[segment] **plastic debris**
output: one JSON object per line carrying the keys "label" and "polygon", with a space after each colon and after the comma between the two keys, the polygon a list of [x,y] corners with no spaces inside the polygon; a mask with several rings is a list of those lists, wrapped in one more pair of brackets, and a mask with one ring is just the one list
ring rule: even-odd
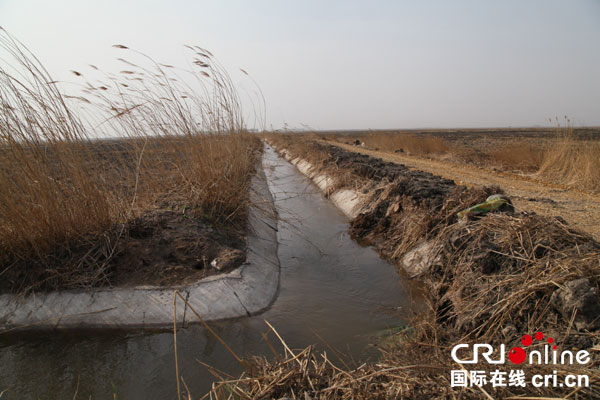
{"label": "plastic debris", "polygon": [[514,208],[510,199],[504,195],[500,194],[496,194],[488,197],[485,202],[477,204],[464,210],[460,211],[457,215],[459,219],[463,219],[471,217],[480,217],[485,215],[490,212],[497,211],[506,211],[513,212]]}

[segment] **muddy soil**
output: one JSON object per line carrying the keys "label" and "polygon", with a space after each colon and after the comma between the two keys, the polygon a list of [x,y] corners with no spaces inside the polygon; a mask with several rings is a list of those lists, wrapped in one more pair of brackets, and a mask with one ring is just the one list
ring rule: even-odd
{"label": "muddy soil", "polygon": [[432,208],[440,206],[445,198],[457,187],[454,181],[436,176],[430,173],[416,170],[411,170],[402,164],[388,162],[364,154],[349,152],[335,146],[317,144],[325,148],[338,168],[351,171],[358,176],[372,181],[379,182],[386,180],[394,184],[393,194],[402,195],[408,198],[416,205],[423,203]]}
{"label": "muddy soil", "polygon": [[43,260],[33,267],[30,262],[16,261],[3,270],[0,282],[0,293],[20,293],[96,287],[167,286],[177,286],[189,284],[205,277],[234,269],[245,261],[245,233],[240,227],[216,226],[206,220],[196,218],[182,211],[161,209],[147,213],[124,226],[117,227],[111,232],[100,237],[90,236],[46,256]]}
{"label": "muddy soil", "polygon": [[245,239],[243,234],[227,227],[216,227],[210,223],[179,212],[162,210],[147,214],[131,223],[128,237],[119,244],[116,256],[111,264],[110,284],[117,286],[155,285],[162,286],[185,285],[210,275],[228,271],[242,264],[245,260]]}

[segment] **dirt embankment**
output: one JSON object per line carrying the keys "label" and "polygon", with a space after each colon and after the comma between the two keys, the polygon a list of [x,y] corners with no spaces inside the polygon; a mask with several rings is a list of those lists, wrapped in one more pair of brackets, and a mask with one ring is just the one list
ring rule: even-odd
{"label": "dirt embankment", "polygon": [[559,215],[576,227],[590,233],[598,240],[600,239],[600,195],[571,188],[555,183],[548,183],[527,175],[459,163],[448,160],[422,158],[401,153],[392,153],[335,142],[335,145],[347,151],[363,154],[394,163],[400,163],[411,169],[428,172],[454,181],[462,185],[473,187],[500,186],[511,198],[516,208],[521,210],[532,211],[549,216]]}
{"label": "dirt embankment", "polygon": [[66,248],[59,248],[53,253],[45,256],[46,264],[33,268],[30,263],[24,261],[12,263],[12,267],[4,269],[3,278],[0,284],[0,293],[31,291],[43,291],[105,286],[114,287],[186,285],[205,277],[230,270],[242,264],[245,259],[245,234],[238,227],[216,226],[209,221],[197,218],[180,211],[168,210],[159,210],[142,215],[131,222],[125,227],[119,227],[110,235],[105,235],[105,242],[93,237]]}
{"label": "dirt embankment", "polygon": [[[591,236],[572,228],[561,217],[550,217],[524,211],[492,214],[467,221],[458,221],[457,213],[465,208],[484,201],[489,195],[505,193],[498,187],[468,188],[430,173],[408,169],[405,165],[387,162],[366,155],[346,151],[335,146],[325,146],[337,168],[350,170],[359,177],[385,183],[374,188],[361,213],[351,221],[350,232],[354,238],[368,241],[375,245],[382,255],[409,270],[410,274],[420,275],[429,281],[438,301],[439,314],[450,319],[456,327],[468,326],[481,332],[500,329],[494,322],[507,324],[505,320],[490,321],[490,316],[505,317],[486,307],[478,311],[472,302],[474,297],[496,302],[515,293],[554,304],[558,320],[566,316],[568,310],[562,309],[556,296],[574,285],[579,289],[585,287],[586,304],[577,309],[576,325],[586,328],[600,328],[600,305],[594,307],[593,302],[599,302],[597,273],[600,269],[600,245]],[[511,321],[518,331],[527,330],[526,321]],[[419,258],[427,258],[426,262],[408,258],[416,251]],[[517,274],[521,279],[512,278],[505,282],[506,274]],[[424,269],[413,272],[414,264],[420,264]],[[471,287],[478,283],[482,288]],[[521,311],[520,316],[528,316]]]}
{"label": "dirt embankment", "polygon": [[119,286],[133,286],[143,284],[149,284],[165,286],[174,285],[184,285],[213,274],[230,270],[240,265],[245,259],[245,234],[230,227],[222,226],[216,227],[211,223],[185,214],[172,211],[158,211],[137,219],[131,225],[128,239],[120,244],[114,263],[112,281]]}
{"label": "dirt embankment", "polygon": [[[504,193],[500,187],[466,187],[435,175],[336,147],[309,141],[294,146],[294,138],[279,139],[279,147],[294,148],[295,155],[306,159],[308,154],[321,154],[318,164],[322,171],[332,176],[345,176],[349,171],[356,179],[345,181],[369,196],[359,215],[351,221],[350,232],[353,237],[373,244],[384,257],[405,268],[410,274],[424,283],[431,312],[416,319],[413,328],[397,336],[383,356],[388,364],[399,366],[420,364],[423,368],[396,371],[394,377],[385,376],[383,384],[394,386],[412,398],[448,396],[482,397],[482,392],[475,387],[460,389],[450,389],[450,370],[459,368],[450,358],[450,350],[457,343],[504,343],[508,349],[521,345],[522,335],[542,332],[561,349],[590,351],[592,361],[586,365],[519,366],[529,374],[547,372],[548,368],[556,370],[561,378],[568,373],[591,373],[599,362],[596,349],[600,341],[600,244],[591,236],[570,226],[564,219],[521,210],[496,212],[459,221],[457,212],[483,201],[490,195]],[[511,387],[485,388],[495,396],[569,394],[573,388],[535,388],[530,386],[525,388]],[[576,393],[586,398],[600,397],[600,389],[591,376],[592,384]],[[491,365],[479,363],[477,369],[488,370]],[[378,379],[377,388],[381,390],[382,381]]]}
{"label": "dirt embankment", "polygon": [[[436,176],[427,172],[409,169],[405,165],[389,162],[363,154],[345,151],[335,146],[323,146],[337,168],[351,172],[355,175],[367,180],[378,183],[385,182],[393,182],[397,186],[394,190],[411,198],[414,203],[426,202],[430,207],[440,206],[444,199],[456,186],[454,181]],[[381,193],[383,189],[379,188],[376,194]]]}

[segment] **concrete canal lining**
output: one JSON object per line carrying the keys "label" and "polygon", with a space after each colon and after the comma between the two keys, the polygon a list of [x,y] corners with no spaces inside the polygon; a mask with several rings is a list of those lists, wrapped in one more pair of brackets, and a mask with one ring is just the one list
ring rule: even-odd
{"label": "concrete canal lining", "polygon": [[[4,329],[31,329],[123,328],[166,327],[173,324],[173,307],[174,289],[178,290],[198,313],[207,321],[247,316],[259,313],[271,305],[278,293],[280,268],[277,252],[277,221],[272,196],[268,188],[263,168],[258,168],[257,174],[253,177],[250,192],[251,205],[249,212],[246,262],[229,273],[208,277],[190,285],[179,287],[162,287],[144,286],[129,288],[101,288],[89,290],[65,291],[37,294],[23,297],[7,293],[0,296],[0,326]],[[178,299],[177,322],[197,322],[197,317]]]}
{"label": "concrete canal lining", "polygon": [[[321,171],[306,160],[299,157],[294,157],[286,148],[278,149],[271,146],[302,173],[314,182],[332,201],[345,215],[352,219],[358,216],[365,208],[368,196],[358,191],[346,188],[342,189],[336,189],[334,184],[335,182],[334,178]],[[401,265],[404,269],[410,278],[415,278],[421,275],[434,263],[439,261],[439,247],[430,241],[423,240],[418,243],[403,256]]]}
{"label": "concrete canal lining", "polygon": [[324,173],[319,171],[316,167],[306,160],[298,157],[294,157],[285,149],[278,149],[275,146],[271,146],[289,162],[293,165],[303,174],[313,181],[332,201],[343,213],[351,219],[357,217],[364,202],[364,195],[358,191],[346,188],[342,189],[335,189],[334,182],[336,181],[331,177]]}

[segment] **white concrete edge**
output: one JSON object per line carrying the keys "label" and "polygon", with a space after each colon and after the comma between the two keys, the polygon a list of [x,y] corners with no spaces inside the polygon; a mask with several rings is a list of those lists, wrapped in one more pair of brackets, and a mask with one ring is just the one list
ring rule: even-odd
{"label": "white concrete edge", "polygon": [[[334,182],[333,178],[324,173],[307,161],[298,157],[293,157],[287,149],[280,149],[268,143],[287,160],[294,165],[302,173],[309,178],[332,200],[334,204],[350,218],[352,219],[359,215],[367,207],[368,196],[357,191],[348,189],[341,189],[333,191],[334,186]],[[435,263],[439,262],[439,246],[430,241],[423,240],[416,245],[404,255],[399,265],[406,271],[411,279],[419,277],[421,275]]]}
{"label": "white concrete edge", "polygon": [[[277,252],[277,219],[272,196],[269,190],[263,168],[259,167],[251,185],[246,262],[235,270],[225,274],[208,277],[190,285],[179,287],[160,287],[142,286],[131,288],[102,288],[90,290],[64,291],[32,295],[25,298],[10,294],[0,295],[0,332],[8,330],[29,330],[95,328],[130,329],[167,327],[173,324],[173,309],[174,289],[178,290],[200,316],[206,321],[233,318],[257,314],[268,308],[278,295],[280,268]],[[177,298],[177,322],[182,323],[200,322],[182,300]]]}
{"label": "white concrete edge", "polygon": [[293,157],[287,149],[281,149],[269,144],[274,149],[299,170],[303,174],[313,181],[325,195],[329,197],[336,206],[340,210],[351,219],[355,218],[359,214],[365,199],[365,195],[358,191],[345,188],[339,189],[335,189],[335,182],[334,178],[321,171],[306,160],[299,157]]}

